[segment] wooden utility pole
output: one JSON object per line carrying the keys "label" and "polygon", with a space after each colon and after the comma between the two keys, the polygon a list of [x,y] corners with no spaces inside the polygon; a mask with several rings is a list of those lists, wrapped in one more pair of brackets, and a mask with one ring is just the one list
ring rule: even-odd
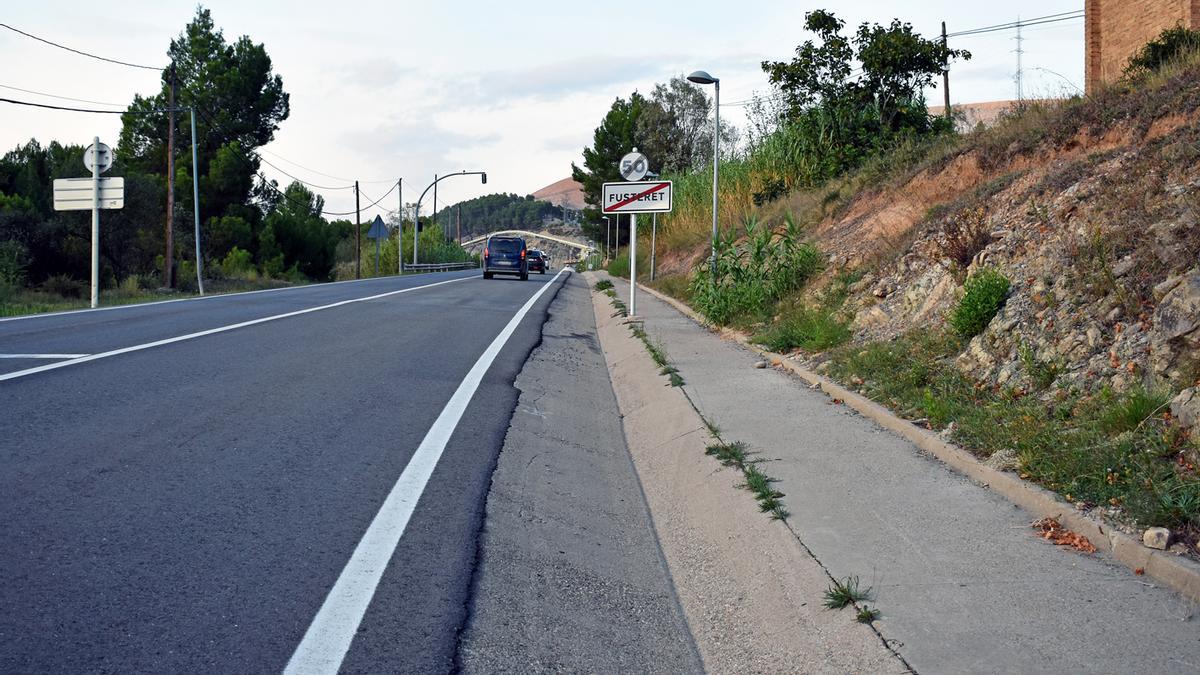
{"label": "wooden utility pole", "polygon": [[361,279],[361,220],[360,211],[359,188],[359,183],[356,179],[355,184],[356,215],[355,222],[356,246],[356,279]]}
{"label": "wooden utility pole", "polygon": [[462,243],[461,224],[461,201],[457,207],[456,228],[456,238],[460,248]]}
{"label": "wooden utility pole", "polygon": [[166,288],[173,288],[174,284],[173,269],[173,238],[175,203],[175,189],[174,146],[175,126],[176,74],[175,65],[172,61],[170,68],[170,82],[168,96],[168,137],[167,160],[167,207],[165,233],[165,252],[163,264],[163,283]]}
{"label": "wooden utility pole", "polygon": [[[951,110],[949,81],[948,58],[946,63],[943,68],[944,111],[945,119],[950,119],[952,115]],[[942,39],[944,48],[948,46],[948,38],[947,34],[946,23],[943,21],[941,25],[942,31]]]}

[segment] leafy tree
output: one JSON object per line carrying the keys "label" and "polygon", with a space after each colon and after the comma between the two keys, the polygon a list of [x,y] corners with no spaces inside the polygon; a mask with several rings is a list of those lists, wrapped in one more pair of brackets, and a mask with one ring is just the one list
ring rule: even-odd
{"label": "leafy tree", "polygon": [[704,91],[681,76],[675,76],[666,84],[656,84],[636,121],[636,135],[643,144],[638,148],[650,158],[652,166],[660,173],[681,173],[695,168],[711,157],[711,123],[712,105]]}
{"label": "leafy tree", "polygon": [[[198,152],[201,164],[200,191],[202,213],[209,217],[238,216],[257,226],[263,211],[248,207],[256,197],[258,160],[253,151],[271,141],[280,123],[290,115],[289,96],[283,89],[282,79],[272,71],[272,63],[263,45],[243,36],[230,44],[216,27],[209,10],[199,6],[195,16],[178,37],[172,40],[167,52],[178,84],[177,107],[195,106],[197,113]],[[163,71],[160,92],[146,98],[138,94],[122,117],[123,127],[116,156],[134,170],[157,176],[165,187],[166,149],[168,114],[160,111],[167,107],[173,70],[169,67]],[[191,182],[190,162],[182,161],[189,155],[190,121],[187,113],[176,114],[177,162],[179,182]],[[190,190],[180,190],[177,198],[183,209],[192,210]],[[218,257],[225,251],[211,250]]]}
{"label": "leafy tree", "polygon": [[260,260],[266,272],[277,276],[282,270],[294,266],[302,275],[315,280],[328,280],[334,267],[336,248],[342,233],[321,217],[324,201],[322,197],[313,193],[300,182],[292,182],[284,192],[285,198],[279,202],[278,208],[267,216],[260,237]]}
{"label": "leafy tree", "polygon": [[[929,117],[921,91],[935,82],[935,78],[954,59],[970,59],[970,52],[948,48],[938,40],[927,40],[914,32],[911,25],[894,19],[889,25],[862,23],[852,37],[842,34],[846,24],[831,12],[820,10],[806,13],[805,27],[817,37],[798,46],[792,61],[764,61],[761,65],[783,100],[782,123],[787,134],[800,145],[809,165],[818,167],[814,175],[828,177],[859,164],[865,156],[889,146],[897,137],[945,132],[951,128],[946,121]],[[853,78],[855,61],[861,65],[861,74]]]}
{"label": "leafy tree", "polygon": [[620,158],[636,147],[644,146],[638,132],[638,120],[646,104],[646,99],[635,91],[629,99],[617,98],[594,133],[592,146],[583,149],[583,168],[572,163],[572,178],[582,184],[586,203],[591,205],[583,211],[583,227],[585,235],[598,241],[603,241],[605,231],[600,212],[602,183],[622,180],[618,166]]}

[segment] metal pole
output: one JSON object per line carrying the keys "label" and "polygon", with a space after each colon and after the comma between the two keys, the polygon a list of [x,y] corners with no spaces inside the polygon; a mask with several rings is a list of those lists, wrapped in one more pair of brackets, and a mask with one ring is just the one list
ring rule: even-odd
{"label": "metal pole", "polygon": [[194,202],[193,206],[194,218],[194,233],[196,256],[196,269],[198,289],[201,296],[205,294],[202,275],[203,262],[201,252],[201,239],[198,188],[198,168],[195,113],[195,107],[190,108],[191,118],[193,181]]}
{"label": "metal pole", "polygon": [[719,147],[719,78],[715,82],[714,122],[713,133],[713,159],[712,214],[712,242],[711,271],[712,281],[716,283],[717,260],[718,210]]}
{"label": "metal pole", "polygon": [[630,264],[630,299],[629,314],[636,317],[636,257],[637,253],[636,242],[636,213],[630,215],[630,242],[629,246]]}
{"label": "metal pole", "polygon": [[400,200],[400,210],[395,212],[401,215],[396,227],[396,274],[404,274],[404,179],[396,180],[396,198]]}
{"label": "metal pole", "polygon": [[413,265],[418,264],[419,232],[419,217],[420,197],[414,207],[414,228],[413,245]]}
{"label": "metal pole", "polygon": [[605,217],[606,227],[605,257],[605,262],[608,262],[611,252],[611,220],[607,217]]}
{"label": "metal pole", "polygon": [[438,181],[438,177],[435,173],[435,178],[433,190],[434,190],[433,199],[433,210],[431,215],[433,224],[437,223],[436,219],[438,214],[437,207],[437,195],[438,189],[437,185]]}
{"label": "metal pole", "polygon": [[93,146],[93,165],[92,170],[93,188],[91,270],[90,308],[98,307],[99,261],[99,213],[100,207],[99,186],[100,142],[98,136],[95,136]]}
{"label": "metal pole", "polygon": [[375,276],[378,277],[379,275],[380,259],[381,239],[377,237],[376,239],[375,237],[376,247]]}
{"label": "metal pole", "polygon": [[359,183],[356,179],[355,183],[356,215],[355,223],[356,245],[356,279],[361,279],[361,220],[360,211],[359,188]]}
{"label": "metal pole", "polygon": [[[944,116],[948,119],[952,117],[950,99],[949,78],[948,63],[943,66],[944,111]],[[942,34],[942,39],[943,47],[946,48],[948,44],[948,36],[945,22],[941,22]]]}
{"label": "metal pole", "polygon": [[176,75],[174,62],[170,69],[170,84],[168,94],[168,131],[167,174],[167,206],[165,236],[165,250],[163,276],[164,286],[168,288],[174,288],[174,276],[173,271],[174,249],[173,241],[175,201],[175,154],[174,149],[175,127],[176,122],[175,113]]}
{"label": "metal pole", "polygon": [[650,281],[655,281],[656,245],[657,213],[652,214],[652,239],[651,244],[652,246],[650,264]]}

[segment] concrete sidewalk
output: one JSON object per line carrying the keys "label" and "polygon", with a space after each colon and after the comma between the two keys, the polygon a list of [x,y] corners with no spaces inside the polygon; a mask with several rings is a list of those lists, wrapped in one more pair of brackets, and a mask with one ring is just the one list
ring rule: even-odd
{"label": "concrete sidewalk", "polygon": [[[782,372],[751,367],[760,357],[741,346],[718,337],[650,294],[638,293],[638,311],[652,340],[659,341],[686,381],[686,391],[703,415],[720,428],[723,440],[747,442],[784,494],[791,530],[836,577],[856,576],[873,588],[871,604],[883,612],[878,628],[918,672],[1197,672],[1200,668],[1200,629],[1193,604],[1100,555],[1088,556],[1059,548],[1033,536],[1032,516],[918,451],[915,447]],[[628,298],[628,283],[613,279],[621,298]]]}

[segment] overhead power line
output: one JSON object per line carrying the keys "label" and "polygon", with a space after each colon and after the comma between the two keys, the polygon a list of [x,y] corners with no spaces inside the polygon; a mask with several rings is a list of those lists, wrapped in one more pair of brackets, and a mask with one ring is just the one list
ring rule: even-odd
{"label": "overhead power line", "polygon": [[118,107],[125,107],[126,104],[69,97],[33,90],[26,89],[9,85],[0,84],[0,88],[8,89],[25,93],[63,100],[85,103]]}
{"label": "overhead power line", "polygon": [[283,170],[279,167],[259,155],[259,159],[264,163],[297,182],[316,189],[329,190],[334,190],[353,189],[354,185],[334,186],[324,186],[310,183],[291,174]]}
{"label": "overhead power line", "polygon": [[[99,114],[149,114],[165,112],[169,112],[169,109],[133,110],[112,110],[90,109],[60,106],[6,98],[0,97],[0,102],[33,107],[66,111]],[[185,110],[187,108],[176,108],[176,111]]]}
{"label": "overhead power line", "polygon": [[23,31],[4,23],[0,23],[0,27],[4,28],[45,44],[96,60],[129,67],[162,72],[164,68],[133,63],[105,57],[94,54],[69,47]]}
{"label": "overhead power line", "polygon": [[1021,27],[1025,27],[1069,21],[1085,18],[1082,9],[1074,12],[1038,17],[1026,20],[1021,20],[1013,22],[949,33],[946,37],[959,37],[1011,30]]}

